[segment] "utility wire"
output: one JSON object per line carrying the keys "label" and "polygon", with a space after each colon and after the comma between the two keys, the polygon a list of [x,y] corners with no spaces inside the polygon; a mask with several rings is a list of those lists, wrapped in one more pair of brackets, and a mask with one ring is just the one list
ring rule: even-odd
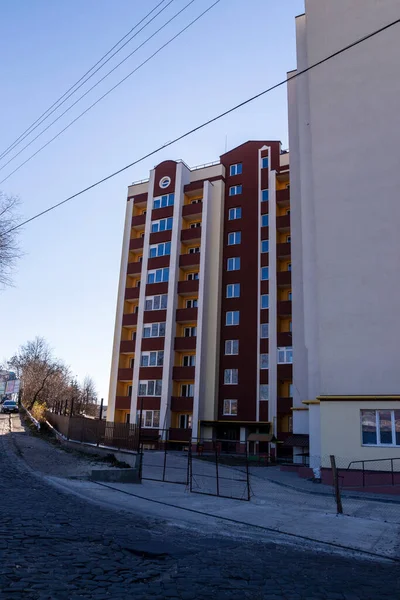
{"label": "utility wire", "polygon": [[[59,120],[95,88],[142,47],[163,29],[173,20],[177,17],[196,0],[190,0],[190,2],[167,21],[157,30],[145,40],[121,61],[116,65],[66,109],[38,134],[13,156],[2,166],[0,167],[0,171],[2,170],[11,162],[40,137],[54,124]],[[170,0],[167,5],[163,8],[134,35],[131,39],[135,37],[175,0]],[[24,161],[20,166],[24,165],[27,161]],[[36,151],[33,156],[37,155]],[[10,175],[14,173],[14,170]]]}
{"label": "utility wire", "polygon": [[[57,100],[35,121],[5,150],[0,154],[0,160],[4,157],[17,146],[54,112],[63,104],[94,75],[102,68],[136,36],[142,29],[130,38],[99,67],[98,66],[103,60],[147,18],[162,4],[166,1],[162,0],[126,34],[94,65],[72,86]],[[172,3],[170,2],[146,24],[145,27],[149,24],[164,10]],[[87,77],[92,71],[94,72],[88,77]]]}
{"label": "utility wire", "polygon": [[150,152],[138,159],[103,178],[63,200],[38,213],[21,223],[7,231],[6,233],[13,231],[46,214],[79,196],[109,180],[135,165],[154,155],[163,149],[170,146],[202,129],[212,123],[250,103],[268,93],[299,77],[304,74],[338,56],[369,39],[400,23],[400,18],[361,38],[356,41],[300,71],[296,71],[293,75],[270,87],[264,90],[207,121],[190,130]]}

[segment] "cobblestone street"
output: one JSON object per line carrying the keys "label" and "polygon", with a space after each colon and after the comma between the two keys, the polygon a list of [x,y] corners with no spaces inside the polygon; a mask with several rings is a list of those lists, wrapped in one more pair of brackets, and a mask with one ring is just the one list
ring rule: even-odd
{"label": "cobblestone street", "polygon": [[0,585],[3,599],[49,600],[87,598],[105,599],[148,598],[178,598],[184,600],[210,598],[285,600],[368,600],[395,599],[400,596],[399,576],[400,566],[393,562],[364,561],[351,555],[328,554],[313,551],[311,547],[304,548],[236,537],[233,530],[223,537],[219,532],[214,536],[172,526],[160,521],[102,508],[59,491],[31,473],[18,455],[9,424],[11,418],[1,415],[0,420],[0,479],[1,501],[0,547],[2,558],[0,565]]}

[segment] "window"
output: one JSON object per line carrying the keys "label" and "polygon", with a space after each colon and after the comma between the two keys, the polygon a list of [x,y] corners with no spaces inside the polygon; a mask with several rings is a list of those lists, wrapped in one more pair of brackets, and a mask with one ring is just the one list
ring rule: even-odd
{"label": "window", "polygon": [[196,337],[197,335],[197,327],[193,326],[191,327],[185,327],[184,330],[184,337]]}
{"label": "window", "polygon": [[194,247],[189,248],[188,253],[189,254],[193,254],[200,253],[200,247],[198,246]]}
{"label": "window", "polygon": [[234,284],[228,284],[226,288],[226,297],[229,298],[236,298],[240,297],[240,285],[241,284],[238,283]]}
{"label": "window", "polygon": [[188,273],[186,279],[189,281],[198,280],[199,278],[199,273],[197,272],[191,272],[193,273]]}
{"label": "window", "polygon": [[264,309],[268,309],[269,307],[269,296],[268,294],[265,294],[261,295],[261,308]]}
{"label": "window", "polygon": [[168,282],[169,278],[169,269],[167,266],[166,268],[154,270],[148,272],[148,276],[147,283],[150,284],[162,282]]}
{"label": "window", "polygon": [[292,292],[288,292],[288,300],[291,301],[292,301]]}
{"label": "window", "polygon": [[133,331],[132,334],[131,338],[134,342],[136,339],[136,331]]}
{"label": "window", "polygon": [[189,299],[191,300],[186,300],[186,308],[197,308],[198,306],[198,299]]}
{"label": "window", "polygon": [[230,166],[230,176],[234,176],[242,173],[242,163],[238,163]]}
{"label": "window", "polygon": [[292,321],[289,321],[289,332],[292,332]]}
{"label": "window", "polygon": [[159,256],[170,255],[171,247],[171,242],[164,242],[166,243],[162,243],[155,245],[151,245],[149,251],[149,256],[150,258],[154,258]]}
{"label": "window", "polygon": [[233,220],[240,219],[242,215],[242,211],[241,207],[235,207],[237,208],[233,208],[229,209],[229,211],[228,216],[229,220]]}
{"label": "window", "polygon": [[236,245],[241,243],[241,232],[239,231],[235,232],[232,232],[228,234],[228,245]]}
{"label": "window", "polygon": [[139,289],[141,282],[141,280],[137,280],[136,283],[136,287],[138,287]]}
{"label": "window", "polygon": [[226,314],[226,325],[229,326],[235,325],[239,325],[240,317],[240,312],[238,311],[228,311]]}
{"label": "window", "polygon": [[289,397],[293,398],[293,385],[291,382],[289,385]]}
{"label": "window", "polygon": [[202,203],[203,199],[204,198],[198,198],[191,200],[191,202],[192,206],[193,204],[197,204]]}
{"label": "window", "polygon": [[269,240],[262,240],[261,245],[261,252],[264,253],[268,253],[269,251]]}
{"label": "window", "polygon": [[293,352],[292,347],[278,347],[277,350],[277,363],[279,364],[283,364],[292,363],[293,361]]}
{"label": "window", "polygon": [[191,367],[195,366],[196,355],[184,355],[182,359],[182,366],[187,367]]}
{"label": "window", "polygon": [[260,338],[263,339],[269,338],[269,324],[267,323],[262,323],[260,327]]}
{"label": "window", "polygon": [[225,355],[238,355],[239,353],[239,340],[226,340],[225,343]]}
{"label": "window", "polygon": [[236,416],[237,414],[237,400],[226,399],[228,400],[224,400],[223,410],[223,414],[227,416]]}
{"label": "window", "polygon": [[153,204],[153,208],[155,209],[173,205],[174,203],[174,195],[173,193],[171,194],[165,195],[155,198],[154,199]]}
{"label": "window", "polygon": [[164,351],[153,351],[151,352],[142,352],[141,359],[141,367],[156,366],[163,366],[164,355]]}
{"label": "window", "polygon": [[269,388],[268,384],[261,384],[259,390],[259,396],[260,400],[268,400],[269,398]]}
{"label": "window", "polygon": [[133,386],[131,385],[129,385],[128,388],[128,396],[131,397],[132,393]]}
{"label": "window", "polygon": [[292,264],[290,263],[288,263],[287,266],[287,271],[291,272],[292,268]]}
{"label": "window", "polygon": [[369,445],[400,446],[400,410],[387,410],[361,410],[362,445]]}
{"label": "window", "polygon": [[182,384],[181,387],[181,397],[193,397],[194,395],[194,385],[192,384]]}
{"label": "window", "polygon": [[291,236],[289,235],[290,236],[286,236],[286,241],[287,243],[291,243]]}
{"label": "window", "polygon": [[201,227],[201,221],[197,221],[199,222],[195,222],[190,224],[190,228],[197,228]]}
{"label": "window", "polygon": [[145,299],[145,310],[147,311],[165,309],[167,308],[167,303],[168,297],[167,293],[162,295],[152,296],[147,296]]}
{"label": "window", "polygon": [[261,226],[264,227],[268,227],[269,223],[269,215],[267,214],[263,214],[261,217]]}
{"label": "window", "polygon": [[173,219],[172,217],[168,217],[168,218],[155,221],[152,221],[151,226],[151,232],[153,233],[161,231],[172,230]]}
{"label": "window", "polygon": [[140,235],[140,238],[144,239],[143,238],[145,237],[145,233],[143,231]]}
{"label": "window", "polygon": [[237,385],[238,383],[238,369],[225,369],[224,372],[224,385]]}
{"label": "window", "polygon": [[[142,428],[158,428],[160,423],[160,410],[151,411],[153,410],[146,410],[142,412],[142,420],[141,424]],[[140,416],[140,411],[137,411],[137,424],[139,424]]]}
{"label": "window", "polygon": [[232,257],[227,259],[227,270],[229,271],[240,270],[240,257]]}
{"label": "window", "polygon": [[192,415],[190,414],[183,414],[179,415],[179,428],[184,429],[191,429],[192,427]]}
{"label": "window", "polygon": [[269,268],[267,267],[262,267],[261,270],[261,280],[264,281],[269,279]]}
{"label": "window", "polygon": [[267,354],[261,354],[260,357],[260,369],[268,369],[269,367],[269,355]]}
{"label": "window", "polygon": [[161,396],[161,392],[162,380],[140,380],[139,383],[139,391],[138,396]]}
{"label": "window", "polygon": [[134,358],[131,358],[130,361],[130,368],[133,369],[134,367]]}
{"label": "window", "polygon": [[234,186],[231,186],[229,189],[229,196],[232,196],[237,195],[242,193],[242,185],[238,185]]}
{"label": "window", "polygon": [[137,262],[142,263],[143,259],[143,255],[139,255],[137,258]]}
{"label": "window", "polygon": [[267,189],[263,189],[261,193],[261,201],[263,202],[268,201],[269,197],[269,190]]}
{"label": "window", "polygon": [[144,338],[155,337],[164,337],[165,335],[165,322],[161,323],[155,323],[149,324],[144,326],[143,332],[143,336]]}
{"label": "window", "polygon": [[290,209],[287,209],[286,211],[286,215],[290,215],[290,211],[291,213]]}
{"label": "window", "polygon": [[269,164],[269,160],[268,156],[261,158],[262,168],[263,169],[268,168]]}

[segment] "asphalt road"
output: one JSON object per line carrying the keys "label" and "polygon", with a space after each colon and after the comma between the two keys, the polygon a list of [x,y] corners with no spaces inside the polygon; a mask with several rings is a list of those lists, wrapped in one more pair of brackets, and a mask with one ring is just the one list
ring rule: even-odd
{"label": "asphalt road", "polygon": [[285,600],[394,600],[400,598],[400,565],[392,562],[364,561],[353,556],[314,552],[312,547],[303,548],[236,537],[233,529],[223,536],[218,530],[213,535],[182,529],[154,520],[102,508],[60,491],[31,473],[18,455],[9,426],[10,417],[0,415],[0,496],[1,500],[0,523],[0,598],[4,599],[49,600],[86,598],[123,600],[130,599],[180,599]]}

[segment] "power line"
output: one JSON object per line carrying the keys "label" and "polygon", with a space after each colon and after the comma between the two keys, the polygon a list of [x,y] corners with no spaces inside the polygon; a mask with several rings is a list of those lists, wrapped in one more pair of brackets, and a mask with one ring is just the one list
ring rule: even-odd
{"label": "power line", "polygon": [[[75,93],[81,87],[102,68],[136,36],[142,29],[136,34],[130,38],[95,71],[88,77],[87,76],[127,37],[166,0],[162,0],[148,13],[103,56],[72,86],[61,96],[7,148],[0,155],[0,160],[17,146],[43,122],[63,104],[67,101],[69,97]],[[164,10],[172,3],[170,2],[145,25],[145,27],[149,24]],[[71,94],[68,93],[74,90]]]}
{"label": "power line", "polygon": [[[81,113],[53,137],[42,146],[0,181],[0,185],[10,178],[16,172],[26,164],[39,153],[67,130],[71,126],[95,106],[124,82],[154,57],[183,33],[222,0],[217,0],[213,4],[165,43],[127,75]],[[162,29],[170,23],[174,19],[191,5],[196,0],[190,0],[190,2],[186,5],[160,28],[131,53],[132,54],[158,33]],[[74,103],[41,133],[45,132],[51,125],[61,117],[81,99],[79,99]],[[83,95],[86,95],[114,70],[120,65],[118,65],[105,76]],[[25,148],[31,144],[38,137],[37,135]],[[123,62],[131,55],[128,55]],[[6,165],[4,165],[0,170],[1,171]],[[22,152],[21,150],[18,154]]]}
{"label": "power line", "polygon": [[400,18],[365,36],[308,67],[300,71],[296,71],[292,76],[264,90],[207,121],[177,137],[129,164],[63,200],[40,212],[7,231],[6,233],[13,231],[46,214],[79,196],[109,180],[135,165],[154,155],[163,149],[170,146],[200,130],[212,123],[231,113],[289,82],[351,49],[356,46],[369,39],[400,23]]}
{"label": "power line", "polygon": [[[0,167],[0,171],[3,169],[33,143],[54,124],[59,120],[96,87],[120,66],[156,35],[185,10],[196,0],[190,0],[190,2],[167,21],[155,32],[146,39],[121,61],[108,72],[90,88],[57,117],[37,135],[3,165]],[[130,41],[140,33],[146,27],[175,0],[169,0],[168,4],[163,8],[137,32],[127,41]],[[74,92],[73,92],[55,109],[41,122],[43,122],[69,98]],[[91,75],[86,81],[90,80]],[[74,91],[77,91],[80,86]],[[10,175],[15,172],[14,170]],[[21,166],[26,163],[24,162]]]}

